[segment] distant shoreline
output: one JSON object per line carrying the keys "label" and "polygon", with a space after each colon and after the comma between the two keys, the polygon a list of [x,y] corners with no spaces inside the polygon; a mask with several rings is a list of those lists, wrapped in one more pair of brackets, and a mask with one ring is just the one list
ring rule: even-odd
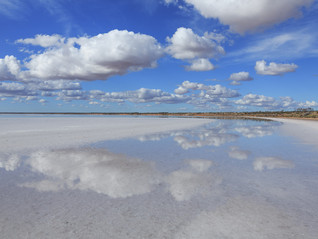
{"label": "distant shoreline", "polygon": [[171,112],[173,113],[167,112],[151,112],[147,113],[133,112],[0,112],[0,115],[31,115],[29,114],[36,115],[89,115],[122,116],[124,115],[129,116],[148,116],[171,117],[202,117],[207,118],[205,117],[218,118],[242,118],[256,117],[283,118],[311,120],[318,120],[318,111],[267,111],[263,112],[259,111],[260,112]]}

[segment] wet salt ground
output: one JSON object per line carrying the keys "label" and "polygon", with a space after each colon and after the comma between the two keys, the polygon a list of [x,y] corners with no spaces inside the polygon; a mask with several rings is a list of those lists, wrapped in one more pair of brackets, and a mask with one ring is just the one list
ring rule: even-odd
{"label": "wet salt ground", "polygon": [[214,120],[207,124],[186,130],[172,130],[140,135],[129,139],[101,141],[79,147],[46,149],[41,149],[24,152],[12,152],[2,153],[0,161],[0,231],[3,238],[207,238],[318,238],[318,158],[317,149],[310,145],[305,145],[296,139],[282,135],[280,131],[282,126],[279,122],[242,120]]}

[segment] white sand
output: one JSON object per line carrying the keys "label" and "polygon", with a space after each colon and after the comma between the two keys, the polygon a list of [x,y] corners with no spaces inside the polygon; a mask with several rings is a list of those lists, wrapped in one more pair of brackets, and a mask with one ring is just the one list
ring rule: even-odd
{"label": "white sand", "polygon": [[0,153],[27,151],[44,148],[54,148],[78,146],[105,140],[111,140],[136,137],[148,134],[160,133],[169,131],[187,129],[200,126],[213,121],[208,119],[178,118],[99,118],[95,117],[59,118],[36,118],[29,117],[27,118],[0,118]]}

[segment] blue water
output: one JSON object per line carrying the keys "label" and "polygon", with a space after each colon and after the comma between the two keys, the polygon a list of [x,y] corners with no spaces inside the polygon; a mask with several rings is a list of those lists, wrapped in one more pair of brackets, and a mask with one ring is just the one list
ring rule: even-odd
{"label": "blue water", "polygon": [[[0,210],[6,212],[0,218],[5,235],[23,236],[20,226],[24,225],[31,236],[48,234],[47,238],[77,238],[102,235],[101,238],[317,238],[318,232],[318,153],[313,146],[303,144],[297,139],[281,135],[279,130],[281,123],[270,121],[236,120],[217,120],[199,128],[148,135],[128,139],[98,142],[79,148],[48,150],[39,150],[24,156],[10,155],[2,156],[0,175],[0,189],[2,190]],[[35,222],[35,231],[29,231],[31,227],[25,226],[28,220]],[[20,218],[14,214],[24,212],[28,215]],[[93,227],[91,234],[82,231]],[[47,229],[49,223],[55,230]]]}

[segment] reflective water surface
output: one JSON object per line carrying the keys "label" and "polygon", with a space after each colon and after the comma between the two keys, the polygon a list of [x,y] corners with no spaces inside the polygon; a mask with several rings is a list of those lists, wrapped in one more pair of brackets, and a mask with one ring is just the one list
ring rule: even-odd
{"label": "reflective water surface", "polygon": [[305,238],[318,238],[318,150],[309,145],[305,145],[295,139],[279,134],[281,123],[270,121],[236,120],[215,120],[209,124],[190,130],[174,131],[147,135],[121,140],[104,141],[81,147],[50,149],[41,149],[26,153],[1,153],[0,158],[0,212],[0,230],[4,238],[175,238]]}

